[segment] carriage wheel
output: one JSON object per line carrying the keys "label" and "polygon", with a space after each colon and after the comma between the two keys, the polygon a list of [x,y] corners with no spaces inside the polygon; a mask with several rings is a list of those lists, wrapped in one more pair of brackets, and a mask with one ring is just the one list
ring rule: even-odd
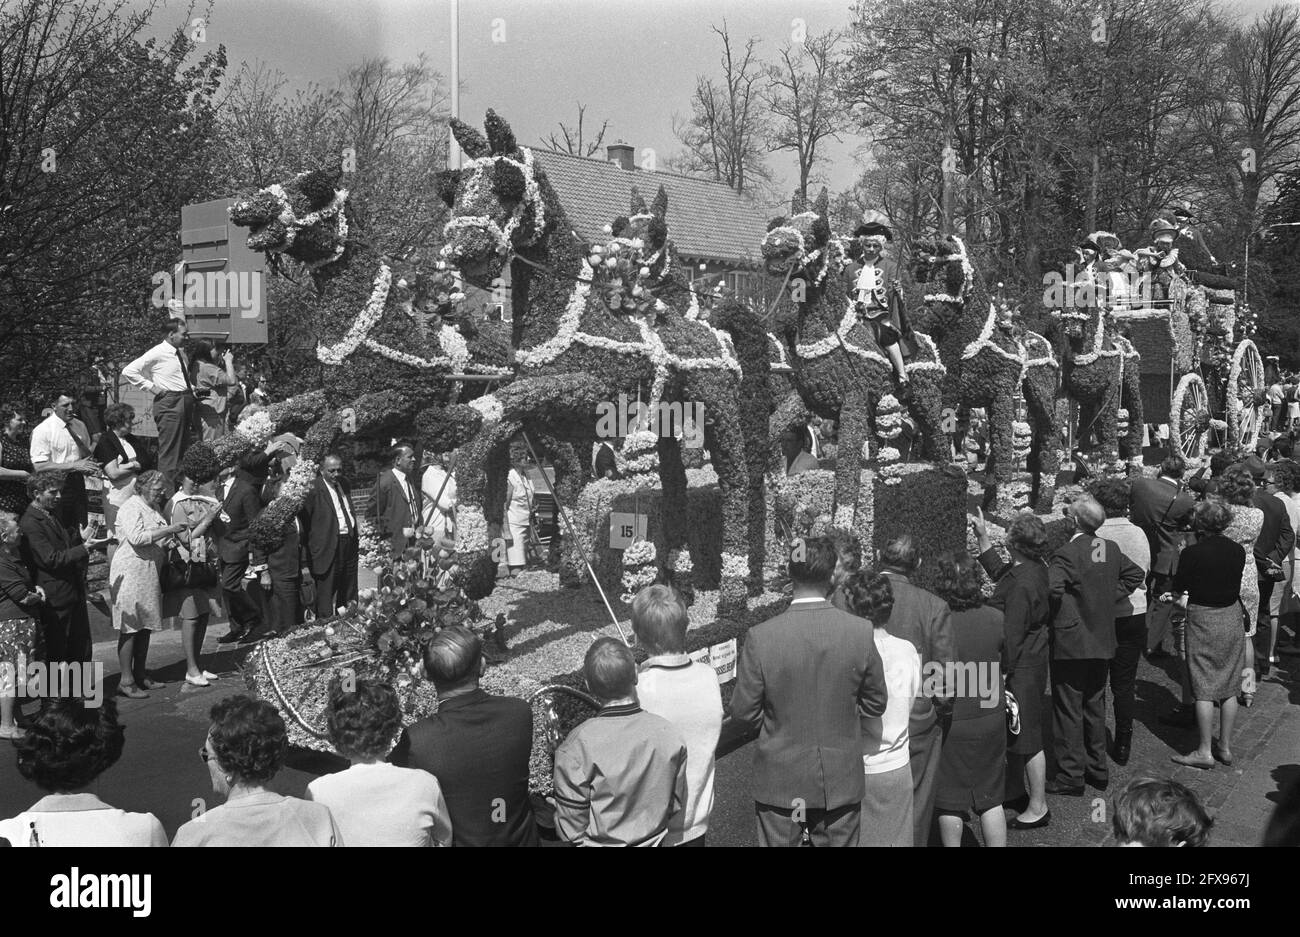
{"label": "carriage wheel", "polygon": [[1194,372],[1185,374],[1179,381],[1173,399],[1176,411],[1171,413],[1169,422],[1172,441],[1181,452],[1184,458],[1189,460],[1202,458],[1206,451],[1211,419],[1207,389],[1200,375]]}
{"label": "carriage wheel", "polygon": [[1270,410],[1266,397],[1263,362],[1255,345],[1251,340],[1245,340],[1238,344],[1233,356],[1227,385],[1226,413],[1231,444],[1242,450],[1252,450],[1258,441],[1261,432],[1266,426]]}

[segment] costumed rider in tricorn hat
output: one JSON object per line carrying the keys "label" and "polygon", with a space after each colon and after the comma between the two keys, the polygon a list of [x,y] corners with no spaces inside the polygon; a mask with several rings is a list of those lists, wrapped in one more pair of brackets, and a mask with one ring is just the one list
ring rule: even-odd
{"label": "costumed rider in tricorn hat", "polygon": [[1151,239],[1151,249],[1156,253],[1156,266],[1154,280],[1158,299],[1169,299],[1169,287],[1174,278],[1186,278],[1186,269],[1179,259],[1178,250],[1173,244],[1180,231],[1176,225],[1164,218],[1155,218],[1147,228]]}
{"label": "costumed rider in tricorn hat", "polygon": [[896,259],[886,249],[886,243],[892,243],[892,230],[887,218],[876,210],[864,212],[863,222],[853,232],[853,242],[849,248],[850,263],[845,272],[857,314],[872,329],[876,342],[888,354],[900,386],[908,382],[904,360],[912,355],[914,337],[904,311]]}

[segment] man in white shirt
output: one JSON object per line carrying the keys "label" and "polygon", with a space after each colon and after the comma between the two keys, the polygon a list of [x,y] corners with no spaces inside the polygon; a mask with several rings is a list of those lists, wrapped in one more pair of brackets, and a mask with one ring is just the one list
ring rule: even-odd
{"label": "man in white shirt", "polygon": [[58,515],[59,522],[70,531],[85,527],[87,520],[87,502],[85,476],[96,476],[100,470],[92,457],[92,445],[86,425],[74,416],[74,397],[61,392],[53,401],[51,414],[34,428],[30,441],[30,456],[35,472],[62,471],[66,473]]}
{"label": "man in white shirt", "polygon": [[638,641],[650,656],[641,666],[636,692],[642,708],[667,720],[681,735],[687,747],[686,778],[687,794],[685,807],[661,844],[703,846],[714,801],[715,756],[721,729],[723,713],[717,675],[713,667],[690,659],[684,648],[689,615],[680,597],[671,587],[660,584],[643,588],[632,603],[632,625]]}
{"label": "man in white shirt", "polygon": [[188,335],[185,320],[172,318],[164,325],[164,340],[123,368],[123,377],[134,386],[155,394],[152,411],[158,429],[159,449],[157,464],[159,470],[175,484],[183,454],[196,436],[196,400],[189,371],[190,363],[182,349]]}
{"label": "man in white shirt", "polygon": [[446,454],[433,454],[431,463],[425,468],[421,481],[421,489],[423,497],[422,522],[426,535],[436,540],[454,536],[454,512],[457,502],[457,486],[454,476],[442,462]]}

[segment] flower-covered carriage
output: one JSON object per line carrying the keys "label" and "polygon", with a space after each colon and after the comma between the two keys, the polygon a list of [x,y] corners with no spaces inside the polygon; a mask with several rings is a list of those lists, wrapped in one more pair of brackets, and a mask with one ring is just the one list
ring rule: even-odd
{"label": "flower-covered carriage", "polygon": [[1211,444],[1234,449],[1252,449],[1268,422],[1263,360],[1253,340],[1254,316],[1238,299],[1235,279],[1194,269],[1169,278],[1167,288],[1115,308],[1117,325],[1140,354],[1141,396],[1150,422],[1159,422],[1159,416],[1166,413],[1170,440],[1189,460],[1202,458]]}

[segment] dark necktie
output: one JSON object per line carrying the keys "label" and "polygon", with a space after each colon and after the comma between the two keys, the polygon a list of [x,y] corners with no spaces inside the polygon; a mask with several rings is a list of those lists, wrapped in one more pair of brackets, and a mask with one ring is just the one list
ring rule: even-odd
{"label": "dark necktie", "polygon": [[189,376],[187,363],[181,349],[177,346],[175,353],[180,366],[185,383],[189,393],[194,396],[194,388]]}

